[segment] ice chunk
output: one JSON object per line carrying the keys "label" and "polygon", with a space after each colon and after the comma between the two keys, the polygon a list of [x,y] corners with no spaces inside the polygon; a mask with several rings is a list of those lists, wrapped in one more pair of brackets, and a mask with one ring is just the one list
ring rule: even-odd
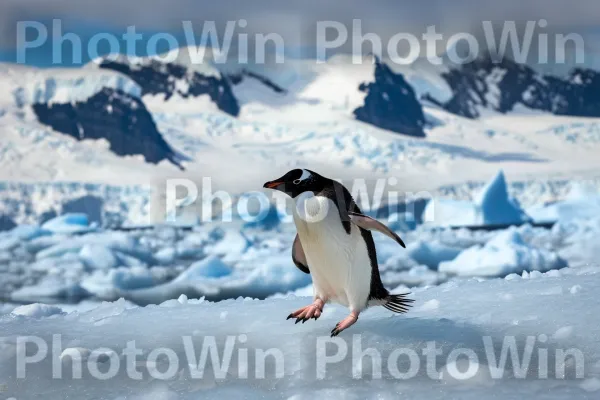
{"label": "ice chunk", "polygon": [[60,257],[68,253],[78,253],[83,246],[83,242],[76,240],[66,241],[60,242],[55,245],[40,251],[36,255],[36,259],[40,260],[42,259],[49,258]]}
{"label": "ice chunk", "polygon": [[205,278],[220,278],[231,274],[232,270],[231,267],[222,262],[217,256],[210,256],[202,260],[197,262],[192,265],[175,279],[176,282],[189,281]]}
{"label": "ice chunk", "polygon": [[428,202],[425,208],[423,216],[423,222],[435,225],[446,226],[460,226],[477,225],[480,221],[478,217],[478,211],[475,205],[468,201],[462,201],[438,198],[434,198]]}
{"label": "ice chunk", "polygon": [[445,245],[437,241],[430,242],[428,243],[424,241],[418,241],[410,244],[407,249],[409,256],[418,263],[428,266],[429,268],[437,270],[440,263],[446,261],[452,261],[462,250],[461,248],[453,247]]}
{"label": "ice chunk", "polygon": [[91,350],[86,348],[80,347],[70,347],[63,350],[59,357],[60,361],[64,364],[68,365],[72,363],[76,365],[77,362],[83,361],[87,361],[91,353]]}
{"label": "ice chunk", "polygon": [[14,309],[10,314],[35,318],[41,318],[59,314],[64,314],[61,308],[54,306],[45,304],[37,303],[20,306]]}
{"label": "ice chunk", "polygon": [[154,254],[154,258],[161,264],[163,265],[167,265],[171,263],[175,260],[176,256],[177,253],[175,248],[173,247],[166,247],[161,249]]}
{"label": "ice chunk", "polygon": [[250,213],[241,213],[240,216],[246,222],[244,225],[245,228],[261,228],[267,230],[273,229],[277,227],[281,222],[282,217],[277,207],[273,204],[269,203],[267,208],[265,208],[266,211],[260,213],[256,212]]}
{"label": "ice chunk", "polygon": [[108,269],[116,267],[118,265],[118,261],[112,251],[103,245],[93,244],[86,244],[81,249],[79,253],[80,258],[89,268],[96,269]]}
{"label": "ice chunk", "polygon": [[112,299],[120,297],[121,291],[138,289],[152,287],[158,283],[151,271],[143,267],[122,268],[122,267],[105,271],[98,270],[83,280],[81,285],[87,291],[94,294],[100,298],[105,299]]}
{"label": "ice chunk", "polygon": [[484,186],[472,202],[446,199],[434,199],[427,204],[423,216],[424,222],[442,226],[492,225],[497,224],[520,224],[532,220],[521,208],[517,201],[508,195],[506,180],[501,169],[494,178]]}
{"label": "ice chunk", "polygon": [[36,225],[20,225],[12,229],[9,233],[10,235],[24,241],[27,241],[35,239],[39,237],[44,236],[51,234],[48,230],[43,229]]}
{"label": "ice chunk", "polygon": [[574,185],[566,199],[550,204],[533,206],[526,211],[537,222],[547,222],[558,221],[565,223],[575,220],[584,220],[597,218],[600,213],[600,195],[596,189],[593,189],[581,184]]}
{"label": "ice chunk", "polygon": [[442,262],[439,267],[440,271],[462,276],[504,276],[514,273],[527,273],[531,271],[545,272],[554,269],[559,269],[567,266],[566,262],[554,252],[544,249],[534,247],[524,242],[517,229],[511,228],[498,234],[483,246],[474,246],[463,251],[452,261]]}
{"label": "ice chunk", "polygon": [[573,326],[566,326],[559,328],[552,336],[554,339],[559,340],[564,340],[568,338],[572,335],[574,330]]}
{"label": "ice chunk", "polygon": [[11,300],[22,302],[41,301],[53,301],[58,300],[77,301],[90,295],[82,288],[79,283],[72,280],[58,277],[50,274],[35,285],[22,287],[11,293]]}
{"label": "ice chunk", "polygon": [[520,207],[516,200],[509,197],[507,186],[503,171],[501,169],[497,174],[481,191],[475,199],[475,203],[481,215],[481,224],[518,224],[530,220],[530,219]]}
{"label": "ice chunk", "polygon": [[413,214],[407,212],[405,213],[393,213],[389,215],[387,225],[389,228],[395,231],[400,231],[405,232],[416,229],[416,222]]}
{"label": "ice chunk", "polygon": [[225,262],[231,261],[236,259],[247,250],[250,245],[249,240],[240,231],[229,229],[224,232],[224,235],[217,244],[206,249],[206,252],[213,255],[222,256]]}
{"label": "ice chunk", "polygon": [[49,220],[42,225],[42,229],[57,233],[79,233],[88,232],[96,228],[89,225],[87,214],[77,213],[68,213]]}
{"label": "ice chunk", "polygon": [[7,251],[11,250],[19,245],[21,241],[18,237],[16,237],[8,236],[10,237],[0,238],[0,251]]}

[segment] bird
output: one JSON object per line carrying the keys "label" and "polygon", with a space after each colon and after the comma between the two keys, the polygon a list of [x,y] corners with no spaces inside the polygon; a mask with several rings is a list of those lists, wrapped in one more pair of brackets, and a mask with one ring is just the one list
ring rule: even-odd
{"label": "bird", "polygon": [[325,177],[311,170],[296,168],[277,179],[266,182],[262,187],[283,192],[294,200],[293,217],[297,232],[292,247],[292,260],[296,267],[312,277],[314,297],[312,304],[292,312],[286,319],[296,318],[295,324],[321,317],[325,304],[334,303],[349,307],[350,314],[335,325],[331,332],[332,338],[356,323],[361,312],[370,307],[381,306],[396,313],[406,313],[414,300],[407,297],[410,293],[392,294],[383,286],[380,276],[372,230],[378,231],[393,239],[402,247],[406,247],[401,238],[389,228],[377,220],[363,214],[348,190],[339,182]]}

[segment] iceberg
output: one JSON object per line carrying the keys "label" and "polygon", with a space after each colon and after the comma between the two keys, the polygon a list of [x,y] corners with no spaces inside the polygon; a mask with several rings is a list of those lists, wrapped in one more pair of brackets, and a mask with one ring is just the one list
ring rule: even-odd
{"label": "iceberg", "polygon": [[455,275],[462,276],[501,277],[511,274],[535,271],[544,272],[551,270],[567,267],[567,262],[555,252],[541,248],[537,248],[525,242],[519,230],[515,226],[499,233],[483,246],[476,245],[463,251],[453,260],[440,263],[439,271]]}
{"label": "iceberg", "polygon": [[507,225],[511,224],[520,225],[526,222],[530,222],[531,218],[522,210],[518,202],[508,194],[507,185],[503,171],[501,169],[493,179],[486,184],[475,197],[473,201],[442,199],[433,199],[426,205],[423,216],[424,222],[432,225],[445,226],[464,226]]}

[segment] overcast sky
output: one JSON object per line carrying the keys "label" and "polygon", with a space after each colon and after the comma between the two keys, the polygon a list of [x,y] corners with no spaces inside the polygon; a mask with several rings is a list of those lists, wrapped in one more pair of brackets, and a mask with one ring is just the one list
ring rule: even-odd
{"label": "overcast sky", "polygon": [[[425,32],[426,26],[435,25],[440,33],[468,32],[477,31],[483,20],[502,21],[508,20],[521,21],[546,19],[550,30],[564,33],[577,32],[586,35],[598,35],[600,24],[600,5],[597,0],[380,0],[373,1],[343,0],[219,0],[210,1],[197,0],[26,0],[0,0],[0,56],[10,59],[16,48],[17,21],[39,21],[50,27],[52,18],[62,19],[63,31],[79,33],[85,39],[98,32],[107,32],[119,35],[123,34],[128,26],[134,25],[139,32],[168,32],[182,38],[182,20],[192,21],[194,28],[201,32],[204,21],[216,21],[219,27],[226,21],[244,19],[248,21],[248,26],[243,31],[250,34],[275,32],[281,35],[289,46],[310,47],[314,42],[316,21],[333,20],[348,24],[354,18],[361,18],[364,31],[377,33],[384,39],[398,32],[409,32],[419,35]],[[36,62],[45,55],[39,53]]]}

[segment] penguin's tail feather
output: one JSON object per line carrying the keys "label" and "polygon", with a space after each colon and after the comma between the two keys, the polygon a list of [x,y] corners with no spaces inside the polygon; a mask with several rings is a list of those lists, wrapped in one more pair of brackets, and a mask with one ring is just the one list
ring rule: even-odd
{"label": "penguin's tail feather", "polygon": [[403,293],[405,294],[393,295],[389,295],[387,302],[383,304],[385,308],[396,313],[404,313],[408,312],[409,308],[412,307],[413,300],[405,297],[411,293]]}

